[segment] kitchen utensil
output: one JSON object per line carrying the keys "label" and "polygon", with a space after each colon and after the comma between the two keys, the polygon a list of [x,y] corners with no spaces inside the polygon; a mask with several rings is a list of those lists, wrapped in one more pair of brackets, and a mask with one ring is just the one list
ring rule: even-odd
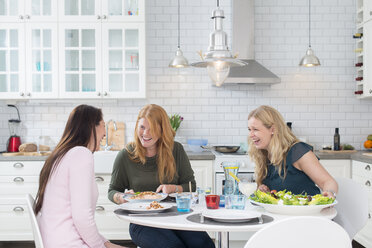
{"label": "kitchen utensil", "polygon": [[8,121],[8,125],[10,133],[10,136],[7,143],[7,151],[10,152],[17,152],[19,151],[19,147],[21,144],[21,140],[19,135],[20,131],[20,121],[21,123],[19,112],[16,106],[14,105],[8,104],[8,107],[14,107],[17,111],[18,119],[9,119]]}
{"label": "kitchen utensil", "polygon": [[240,148],[240,146],[222,146],[218,145],[220,146],[201,146],[202,148],[207,149],[215,150],[215,151],[223,153],[232,153],[237,152]]}

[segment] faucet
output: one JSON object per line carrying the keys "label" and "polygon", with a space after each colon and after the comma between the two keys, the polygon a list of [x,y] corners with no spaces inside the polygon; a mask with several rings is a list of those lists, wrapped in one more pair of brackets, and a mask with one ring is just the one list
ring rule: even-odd
{"label": "faucet", "polygon": [[106,123],[106,143],[103,147],[101,144],[101,148],[105,149],[104,150],[104,151],[108,151],[116,144],[112,143],[111,145],[108,145],[108,129],[110,122],[113,122],[115,132],[117,129],[117,127],[116,122],[111,119]]}

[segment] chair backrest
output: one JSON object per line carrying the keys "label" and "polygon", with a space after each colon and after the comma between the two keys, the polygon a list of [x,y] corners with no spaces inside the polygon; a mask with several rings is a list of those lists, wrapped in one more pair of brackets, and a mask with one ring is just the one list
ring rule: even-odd
{"label": "chair backrest", "polygon": [[34,238],[35,246],[37,248],[44,248],[44,247],[41,234],[37,220],[35,215],[34,208],[34,198],[29,194],[26,195],[27,206],[31,222],[32,229]]}
{"label": "chair backrest", "polygon": [[320,248],[328,248],[332,247],[343,248],[352,248],[351,241],[347,233],[341,226],[331,220],[323,217],[305,216],[297,216],[295,217],[291,217],[274,222],[265,227],[257,232],[249,239],[244,248],[258,248],[277,247],[296,248],[300,247],[303,248],[311,248],[315,247]]}
{"label": "chair backrest", "polygon": [[362,229],[367,222],[368,218],[368,193],[366,189],[360,184],[351,179],[345,178],[336,178],[335,180],[337,181],[339,189],[338,190],[337,198],[336,198],[338,202],[335,207],[337,211],[337,215],[333,220],[344,228],[348,233],[351,239],[353,239],[357,232]]}

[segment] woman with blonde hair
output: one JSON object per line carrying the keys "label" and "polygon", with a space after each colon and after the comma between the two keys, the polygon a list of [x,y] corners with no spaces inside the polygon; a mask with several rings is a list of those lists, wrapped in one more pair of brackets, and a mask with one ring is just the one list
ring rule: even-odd
{"label": "woman with blonde hair", "polygon": [[[121,204],[126,202],[123,197],[126,190],[133,192],[154,191],[167,193],[182,192],[187,190],[191,181],[192,190],[195,191],[196,185],[193,171],[188,158],[181,144],[174,141],[175,132],[172,128],[166,111],[160,106],[154,104],[150,104],[143,107],[140,111],[137,119],[134,136],[134,141],[128,144],[126,148],[119,152],[115,160],[109,189],[108,198],[116,204]],[[134,243],[142,248],[168,248],[175,247],[179,248],[194,247],[214,247],[214,244],[206,232],[184,231],[163,229],[143,226],[134,224],[130,224],[130,234]]]}
{"label": "woman with blonde hair", "polygon": [[249,146],[249,154],[255,164],[256,181],[259,189],[265,192],[272,190],[280,191],[285,189],[295,194],[305,194],[312,195],[319,194],[321,189],[324,195],[335,198],[338,188],[337,183],[319,162],[311,147],[307,144],[299,141],[286,124],[281,114],[275,109],[269,106],[262,105],[249,113],[248,120],[248,124],[249,136],[248,140]]}

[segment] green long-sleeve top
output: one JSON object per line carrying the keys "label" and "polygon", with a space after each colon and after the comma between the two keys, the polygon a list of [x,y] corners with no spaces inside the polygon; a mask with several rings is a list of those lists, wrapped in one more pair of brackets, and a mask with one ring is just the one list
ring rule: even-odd
{"label": "green long-sleeve top", "polygon": [[[151,157],[147,157],[145,164],[137,163],[130,160],[127,148],[126,148],[119,152],[115,160],[112,173],[111,180],[108,192],[108,198],[113,202],[113,197],[116,192],[124,192],[125,189],[132,189],[136,192],[151,191],[156,191],[156,190],[160,184],[158,177],[157,162],[156,160],[157,156]],[[173,180],[168,182],[163,182],[163,184],[170,184],[181,185],[184,191],[189,191],[189,182],[191,182],[193,192],[196,188],[196,184],[192,168],[186,153],[180,143],[174,141],[173,155],[176,165],[176,174]]]}

